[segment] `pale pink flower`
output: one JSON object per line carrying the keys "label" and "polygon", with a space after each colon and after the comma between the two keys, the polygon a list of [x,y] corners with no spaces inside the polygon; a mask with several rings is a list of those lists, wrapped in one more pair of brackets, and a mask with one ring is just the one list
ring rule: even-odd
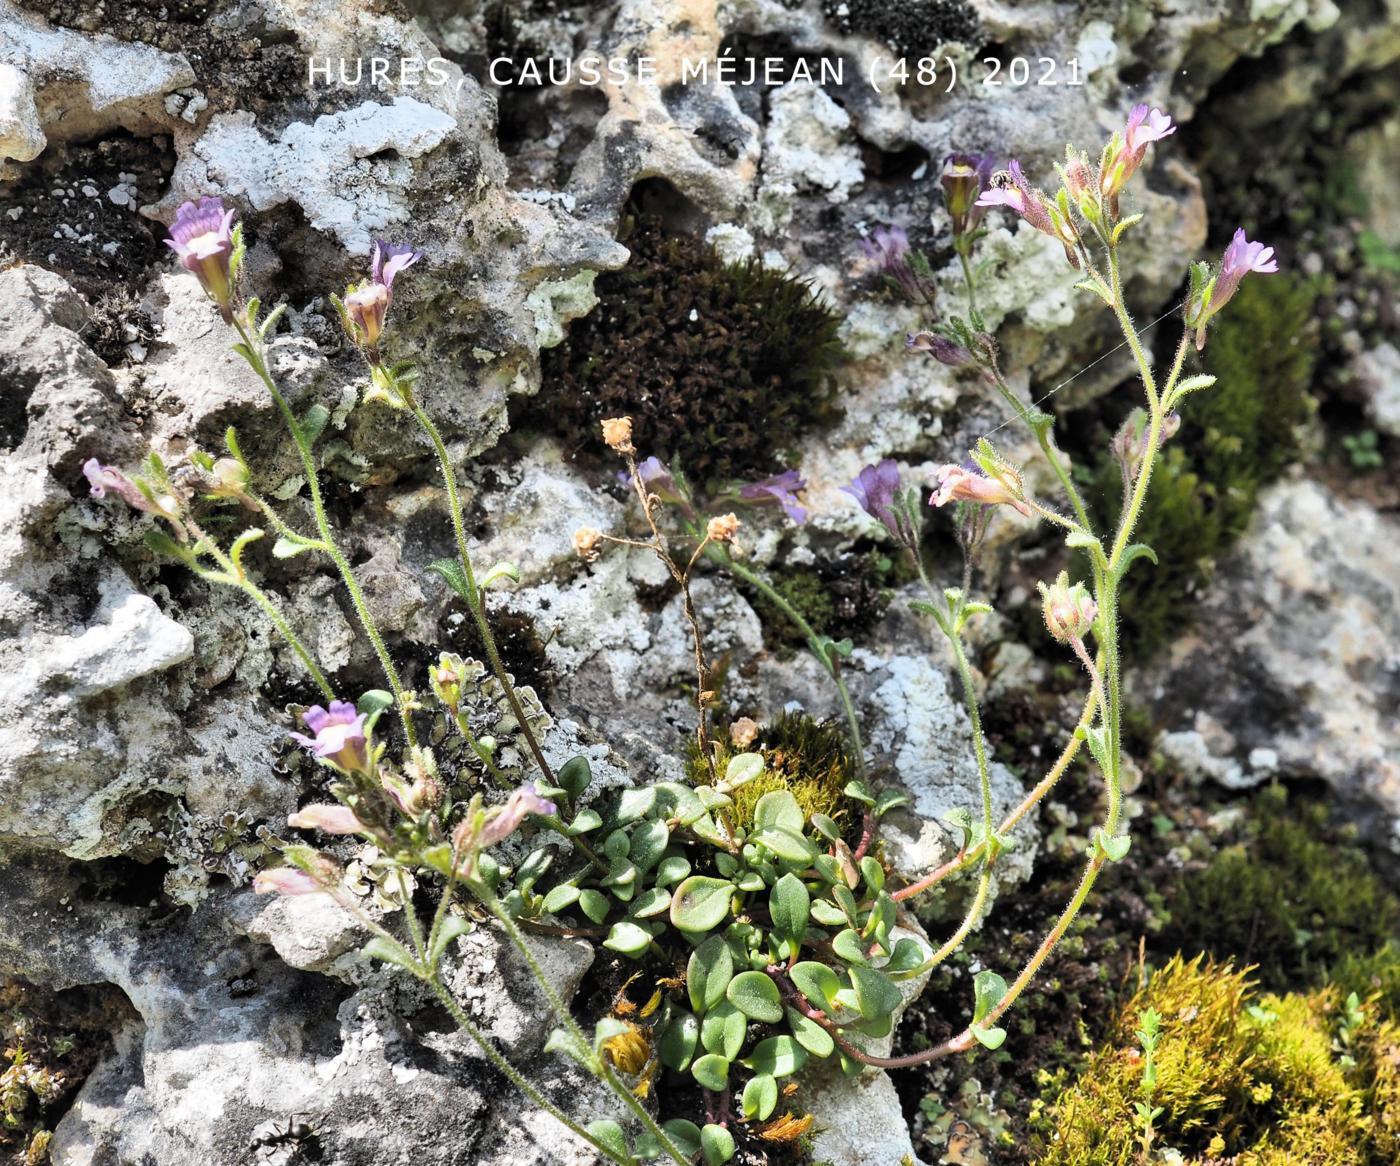
{"label": "pale pink flower", "polygon": [[1007,504],[1028,517],[1033,516],[1033,511],[1023,500],[1015,495],[1002,483],[961,465],[948,464],[941,467],[937,472],[939,488],[930,499],[930,505],[941,507],[950,502],[965,501],[986,505]]}
{"label": "pale pink flower", "polygon": [[298,829],[312,829],[335,835],[357,834],[366,828],[349,807],[338,804],[318,804],[306,805],[287,818],[287,826]]}
{"label": "pale pink flower", "polygon": [[196,275],[205,290],[217,304],[226,323],[232,323],[233,288],[230,265],[234,247],[232,224],[236,211],[224,208],[220,198],[200,198],[200,203],[186,202],[179,208],[166,243],[178,255],[183,266]]}

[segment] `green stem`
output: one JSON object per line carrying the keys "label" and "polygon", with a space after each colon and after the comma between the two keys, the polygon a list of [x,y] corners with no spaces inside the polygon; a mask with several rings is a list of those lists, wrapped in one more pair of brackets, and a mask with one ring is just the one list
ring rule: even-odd
{"label": "green stem", "polygon": [[866,771],[863,740],[855,707],[838,665],[828,657],[822,639],[801,614],[762,576],[739,563],[712,543],[705,554],[757,589],[791,621],[805,639],[809,649],[835,683],[846,719],[859,775],[863,777]]}
{"label": "green stem", "polygon": [[459,1026],[477,1045],[496,1068],[539,1109],[549,1114],[610,1161],[622,1166],[631,1166],[631,1157],[615,1152],[592,1135],[581,1125],[567,1116],[512,1066],[470,1019],[435,973],[426,982]]}
{"label": "green stem", "polygon": [[237,565],[191,520],[186,518],[186,525],[228,576],[237,581],[236,585],[257,603],[277,631],[292,648],[327,701],[335,700],[334,690],[305,645],[287,623],[266,593],[249,579],[244,571]]}
{"label": "green stem", "polygon": [[550,785],[557,784],[552,768],[546,760],[517,695],[511,678],[505,668],[485,611],[485,596],[477,583],[472,564],[462,509],[453,469],[445,443],[435,423],[420,405],[413,403],[410,407],[415,418],[430,438],[437,456],[447,494],[459,559],[466,578],[468,591],[467,604],[477,627],[491,670],[501,684],[508,703],[536,764]]}
{"label": "green stem", "polygon": [[325,509],[313,454],[304,430],[268,370],[260,339],[254,339],[243,321],[235,316],[234,324],[243,343],[243,353],[270,393],[292,435],[302,463],[316,524],[327,553],[334,563],[344,582],[361,625],[375,650],[387,682],[395,697],[396,706],[409,745],[416,744],[416,737],[398,673],[371,615],[350,565],[335,542]]}
{"label": "green stem", "polygon": [[975,282],[966,246],[958,245],[956,249],[960,260],[968,297],[968,305],[969,315],[974,315],[977,311],[975,296]]}
{"label": "green stem", "polygon": [[521,954],[554,1013],[576,1044],[579,1052],[591,1069],[623,1102],[669,1156],[680,1166],[689,1166],[688,1160],[627,1086],[616,1075],[605,1059],[592,1052],[592,1043],[582,1030],[542,969],[524,936],[494,894],[484,886],[472,884],[473,892],[502,927],[511,942]]}

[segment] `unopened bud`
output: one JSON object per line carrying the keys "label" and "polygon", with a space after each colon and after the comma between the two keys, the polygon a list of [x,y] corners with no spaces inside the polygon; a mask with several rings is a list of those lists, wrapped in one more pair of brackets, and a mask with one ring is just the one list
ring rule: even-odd
{"label": "unopened bud", "polygon": [[1069,584],[1067,572],[1061,571],[1053,585],[1047,586],[1043,581],[1037,584],[1043,599],[1043,614],[1047,629],[1058,642],[1067,643],[1080,639],[1090,630],[1097,615],[1097,607],[1091,595],[1082,583]]}

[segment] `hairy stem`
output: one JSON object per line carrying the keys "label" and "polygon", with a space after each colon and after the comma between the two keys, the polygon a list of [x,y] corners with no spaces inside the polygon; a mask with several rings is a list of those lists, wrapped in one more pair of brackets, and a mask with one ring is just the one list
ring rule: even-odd
{"label": "hairy stem", "polygon": [[463,514],[452,465],[444,441],[436,425],[420,405],[413,404],[412,413],[433,444],[447,494],[458,554],[468,585],[468,605],[481,638],[489,666],[502,687],[508,703],[535,762],[547,781],[552,785],[557,784],[552,770],[527,719],[511,678],[505,668],[486,614],[484,593],[477,584],[467,541]]}
{"label": "hairy stem", "polygon": [[243,343],[242,352],[271,395],[292,435],[303,466],[315,520],[326,553],[331,557],[346,587],[360,623],[374,649],[387,682],[395,697],[396,708],[410,746],[416,743],[416,736],[397,670],[366,604],[363,594],[350,565],[336,543],[326,514],[313,453],[305,431],[268,370],[261,340],[252,335],[243,320],[235,316],[234,325]]}
{"label": "hairy stem", "polygon": [[740,563],[720,548],[712,547],[706,554],[738,577],[756,588],[790,620],[807,642],[809,649],[835,683],[847,722],[858,773],[863,777],[866,773],[863,740],[854,703],[836,662],[828,657],[822,639],[801,614],[761,575]]}
{"label": "hairy stem", "polygon": [[489,1039],[471,1020],[436,974],[425,981],[457,1024],[482,1051],[495,1067],[538,1108],[554,1118],[610,1161],[622,1166],[630,1166],[631,1157],[615,1152],[594,1137],[581,1125],[566,1115],[510,1064]]}

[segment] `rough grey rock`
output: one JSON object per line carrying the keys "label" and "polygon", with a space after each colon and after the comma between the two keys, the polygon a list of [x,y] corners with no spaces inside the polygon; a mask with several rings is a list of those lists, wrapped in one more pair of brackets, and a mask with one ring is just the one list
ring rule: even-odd
{"label": "rough grey rock", "polygon": [[1249,534],[1221,567],[1201,606],[1200,624],[1175,644],[1159,673],[1141,682],[1166,729],[1157,746],[1187,772],[1232,786],[1256,784],[1273,776],[1317,776],[1328,782],[1342,801],[1355,804],[1368,800],[1384,812],[1392,845],[1400,845],[1400,745],[1393,712],[1400,681],[1400,531],[1393,518],[1336,497],[1316,482],[1305,479],[1280,483],[1263,494]]}
{"label": "rough grey rock", "polygon": [[126,44],[108,36],[89,37],[70,30],[52,28],[39,17],[23,11],[10,0],[0,0],[0,178],[1,181],[13,170],[8,161],[26,162],[38,157],[50,140],[90,139],[118,127],[140,134],[152,134],[173,121],[165,106],[166,95],[197,80],[186,59],[142,44]]}

